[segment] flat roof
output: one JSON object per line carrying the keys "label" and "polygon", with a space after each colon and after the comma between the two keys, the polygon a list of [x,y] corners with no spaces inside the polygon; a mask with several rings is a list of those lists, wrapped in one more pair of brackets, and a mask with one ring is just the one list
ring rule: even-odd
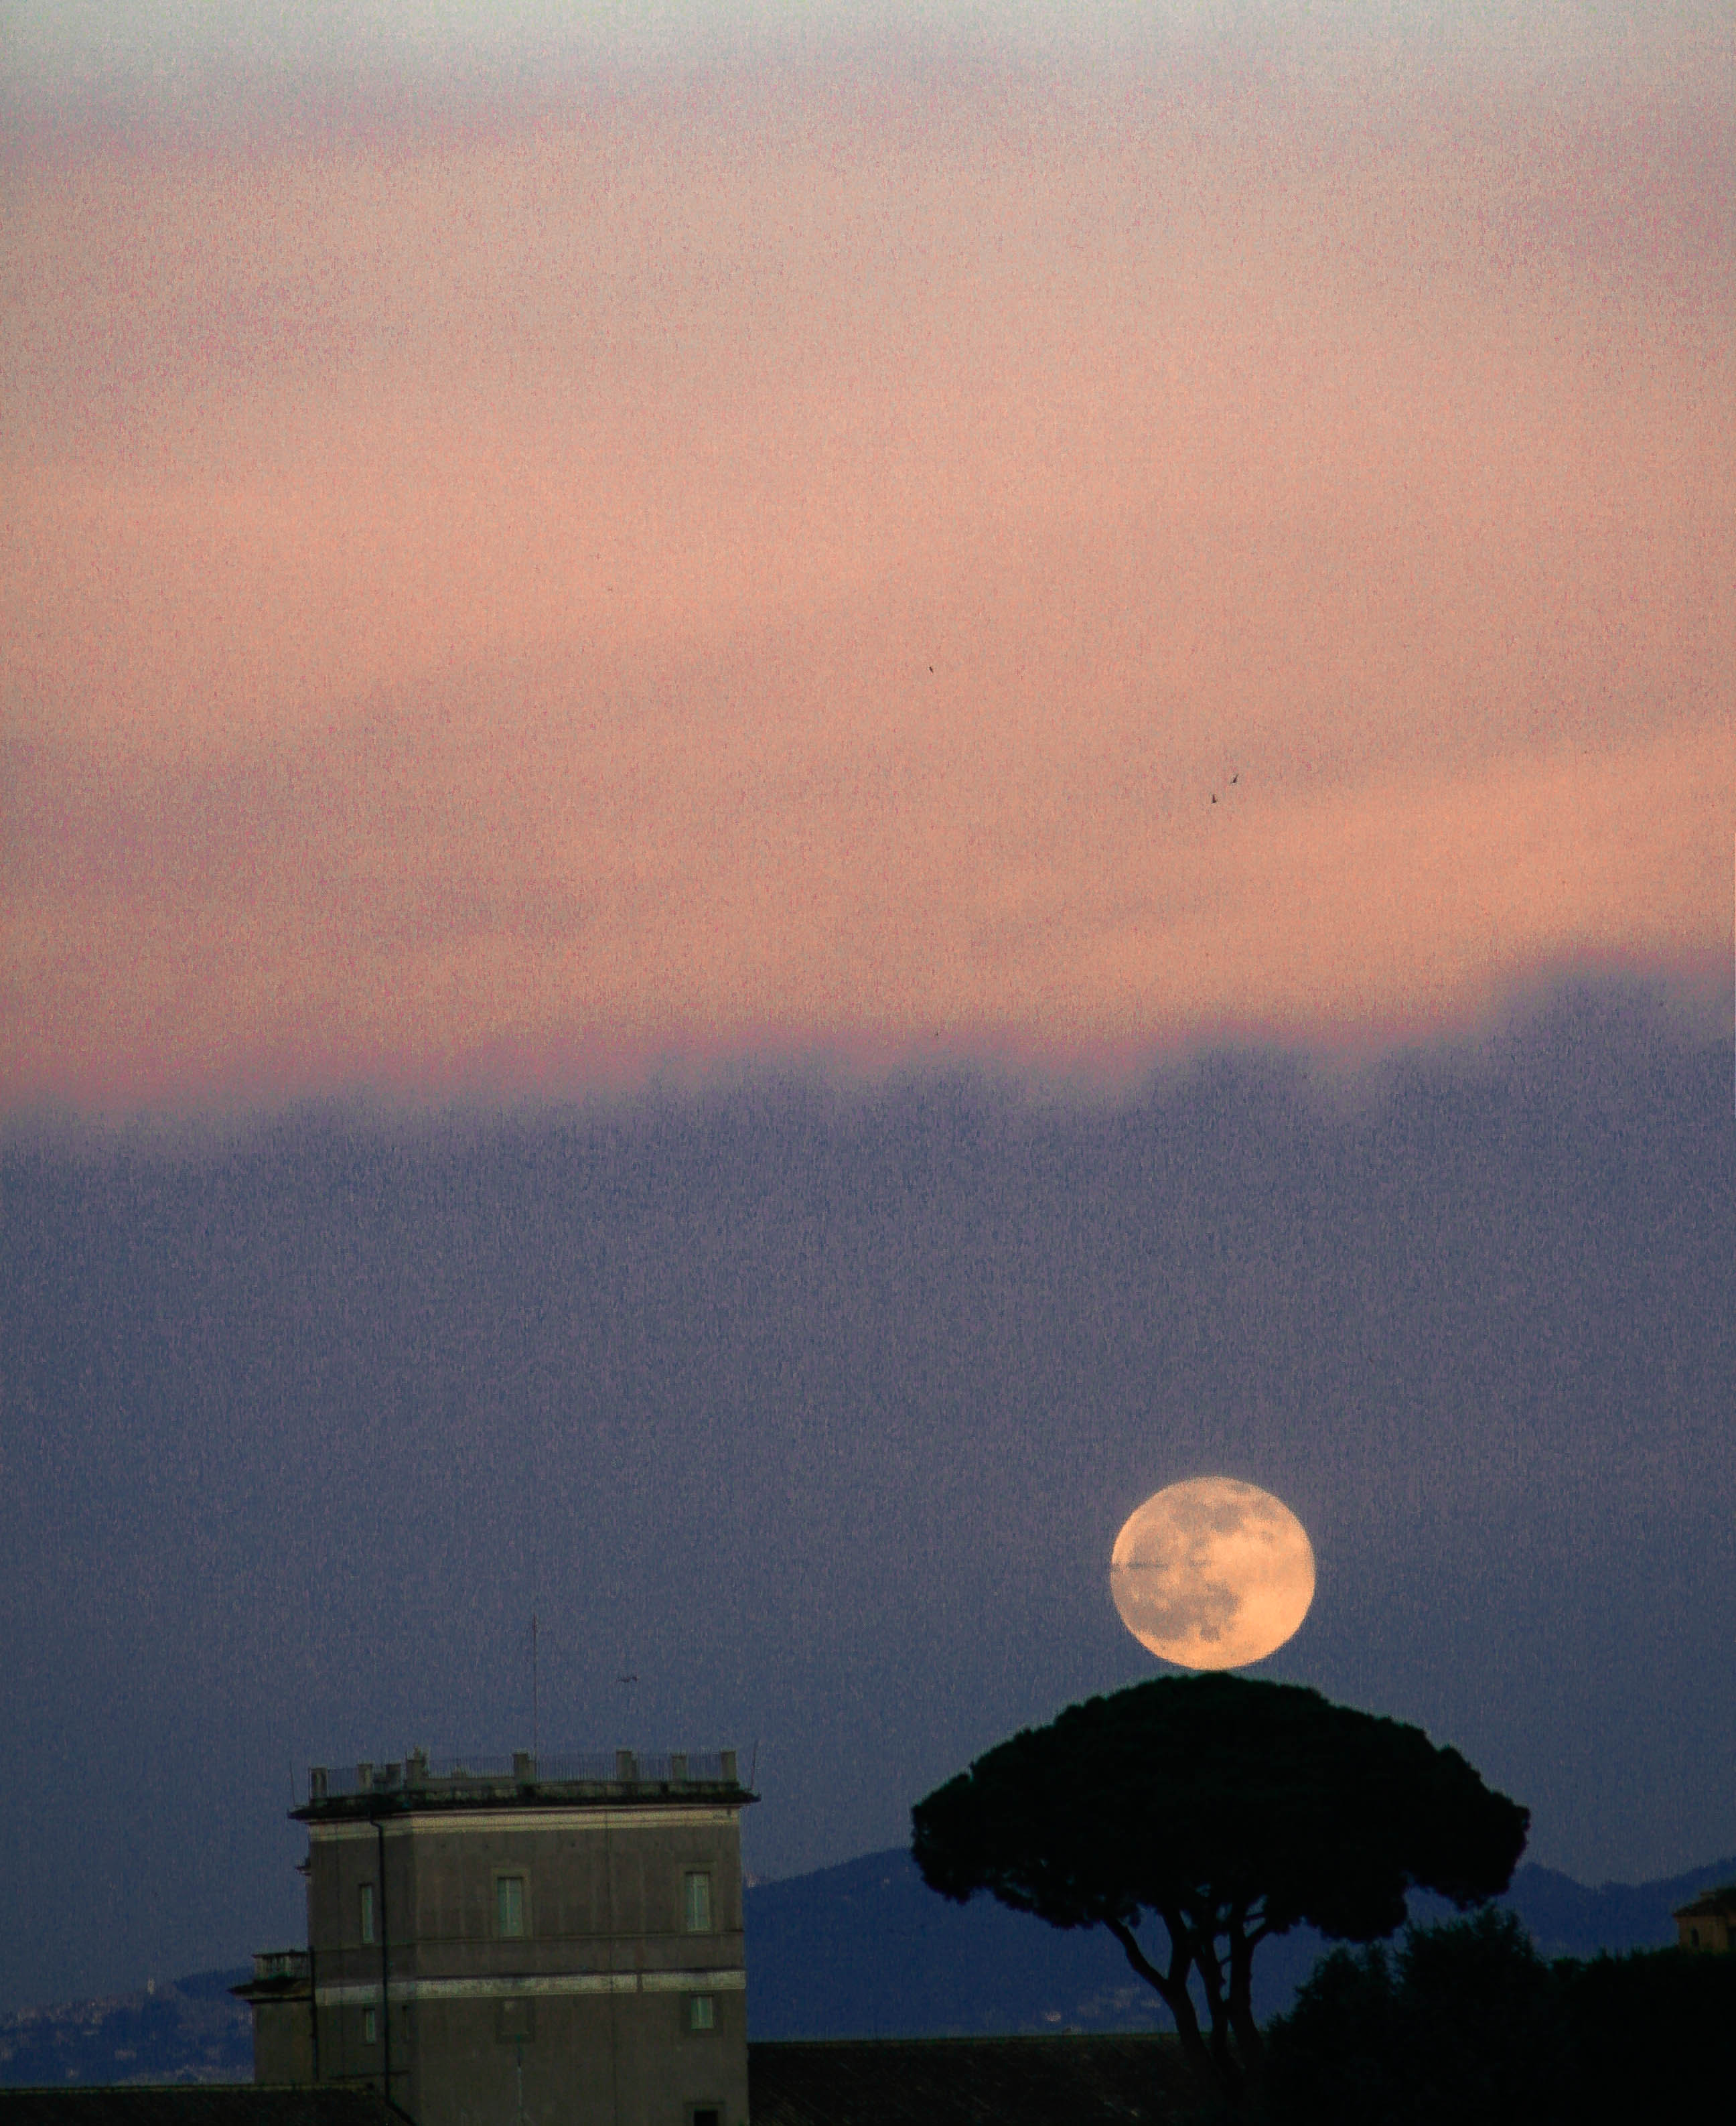
{"label": "flat roof", "polygon": [[759,1798],[740,1778],[736,1751],[646,1753],[621,1749],[612,1753],[540,1755],[520,1750],[507,1757],[434,1759],[426,1751],[413,1750],[402,1760],[359,1762],[353,1766],[309,1766],[304,1800],[289,1812],[293,1819],[310,1823],[379,1819],[402,1815],[474,1811],[745,1807]]}

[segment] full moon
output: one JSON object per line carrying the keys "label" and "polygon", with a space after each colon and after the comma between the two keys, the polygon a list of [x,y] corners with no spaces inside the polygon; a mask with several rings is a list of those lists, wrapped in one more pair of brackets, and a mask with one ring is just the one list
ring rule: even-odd
{"label": "full moon", "polygon": [[1112,1599],[1127,1628],[1151,1651],[1177,1665],[1201,1670],[1237,1667],[1263,1659],[1293,1637],[1309,1610],[1315,1589],[1315,1560],[1307,1533],[1295,1514],[1276,1497],[1251,1484],[1210,1476],[1174,1484],[1149,1497],[1125,1523],[1114,1544],[1110,1575]]}

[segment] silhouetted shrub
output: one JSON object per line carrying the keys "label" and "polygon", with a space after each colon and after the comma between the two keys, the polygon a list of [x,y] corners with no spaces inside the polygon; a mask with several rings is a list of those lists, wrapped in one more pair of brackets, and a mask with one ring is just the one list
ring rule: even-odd
{"label": "silhouetted shrub", "polygon": [[1582,2118],[1643,2119],[1660,2114],[1659,2106],[1705,2105],[1707,2116],[1725,2116],[1736,2078],[1736,1955],[1685,1953],[1675,1949],[1556,1965],[1565,2048],[1570,2067],[1572,2093]]}
{"label": "silhouetted shrub", "polygon": [[1450,2119],[1491,2126],[1649,2119],[1701,2100],[1715,2115],[1736,2069],[1736,1958],[1661,1951],[1546,1966],[1514,1916],[1487,1911],[1468,1920],[1408,1931],[1398,1950],[1336,1951],[1317,1965],[1291,2010],[1269,2029],[1263,2104],[1272,2126],[1427,2126]]}
{"label": "silhouetted shrub", "polygon": [[1463,1922],[1408,1931],[1396,1953],[1379,1945],[1359,1954],[1341,1949],[1323,1959],[1302,1989],[1293,2010],[1271,2028],[1266,2067],[1267,2106],[1274,2122],[1333,2122],[1333,2126],[1420,2126],[1422,2122],[1474,2120],[1477,2126],[1529,2126],[1548,2115],[1562,2086],[1554,1977],[1512,1913],[1485,1911]]}

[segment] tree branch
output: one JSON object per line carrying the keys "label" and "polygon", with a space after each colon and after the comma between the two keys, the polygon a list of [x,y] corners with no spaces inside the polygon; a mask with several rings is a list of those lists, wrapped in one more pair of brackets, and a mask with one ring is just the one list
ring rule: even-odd
{"label": "tree branch", "polygon": [[1130,1926],[1122,1920],[1109,1917],[1103,1922],[1120,1944],[1132,1969],[1158,1993],[1173,2017],[1183,2050],[1197,2069],[1210,2074],[1212,2063],[1201,2034],[1186,1982],[1191,1955],[1186,1943],[1186,1930],[1172,1925],[1165,1915],[1171,1946],[1169,1974],[1160,1972],[1145,1954]]}

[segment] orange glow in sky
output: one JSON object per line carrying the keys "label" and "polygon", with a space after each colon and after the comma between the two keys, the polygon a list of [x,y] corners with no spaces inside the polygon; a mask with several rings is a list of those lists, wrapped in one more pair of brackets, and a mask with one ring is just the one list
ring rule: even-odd
{"label": "orange glow in sky", "polygon": [[1253,69],[999,69],[935,56],[923,70],[701,70],[347,123],[20,133],[5,172],[3,517],[5,828],[0,1104],[116,1110],[367,1089],[413,1095],[621,1082],[669,1062],[812,1054],[872,1065],[980,1055],[1085,1070],[1226,1032],[1348,1045],[1472,1024],[1514,985],[1587,959],[1721,984],[1730,962],[1735,517],[1728,85],[1696,69],[1590,80],[1539,105],[1479,81]]}

